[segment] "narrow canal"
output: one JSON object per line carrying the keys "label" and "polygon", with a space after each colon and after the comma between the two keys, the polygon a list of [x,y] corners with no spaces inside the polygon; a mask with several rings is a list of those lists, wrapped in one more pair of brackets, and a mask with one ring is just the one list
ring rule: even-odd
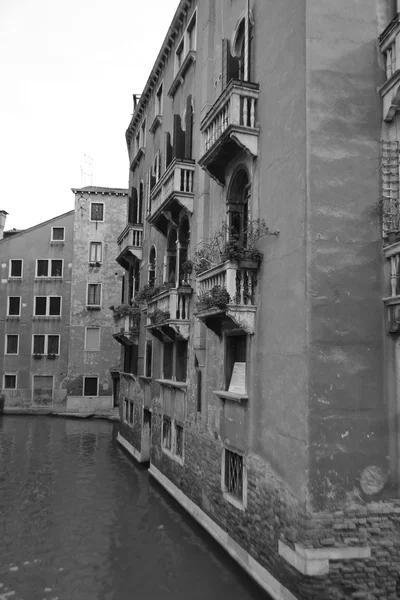
{"label": "narrow canal", "polygon": [[193,520],[188,517],[148,475],[146,470],[138,468],[116,443],[116,426],[106,421],[73,420],[40,416],[17,416],[5,415],[0,418],[0,600],[210,600],[214,599],[245,600],[263,600],[267,597]]}

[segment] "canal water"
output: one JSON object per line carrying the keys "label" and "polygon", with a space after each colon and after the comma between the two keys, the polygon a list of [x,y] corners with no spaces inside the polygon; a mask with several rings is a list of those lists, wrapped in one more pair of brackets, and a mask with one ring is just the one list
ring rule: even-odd
{"label": "canal water", "polygon": [[104,420],[78,420],[39,416],[18,416],[0,415],[0,600],[211,600],[215,599],[244,600],[264,600],[268,598],[219,547],[149,476],[146,470],[137,466],[116,443],[116,426]]}

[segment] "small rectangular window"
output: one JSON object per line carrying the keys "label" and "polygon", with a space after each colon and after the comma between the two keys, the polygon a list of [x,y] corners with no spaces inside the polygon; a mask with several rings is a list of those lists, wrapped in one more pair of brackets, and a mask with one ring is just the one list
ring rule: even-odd
{"label": "small rectangular window", "polygon": [[47,353],[50,354],[58,355],[59,353],[59,335],[48,335],[47,338]]}
{"label": "small rectangular window", "polygon": [[4,377],[4,389],[16,389],[17,385],[17,376],[14,374],[5,374]]}
{"label": "small rectangular window", "polygon": [[89,262],[91,263],[102,262],[102,243],[100,242],[90,242],[89,257]]}
{"label": "small rectangular window", "polygon": [[85,351],[100,351],[100,327],[86,327],[86,338]]}
{"label": "small rectangular window", "polygon": [[42,355],[45,354],[45,335],[34,335],[33,338],[33,354],[38,354]]}
{"label": "small rectangular window", "polygon": [[64,241],[65,239],[65,228],[63,227],[52,227],[52,230],[51,241]]}
{"label": "small rectangular window", "polygon": [[225,448],[225,491],[242,501],[243,497],[243,456],[242,456]]}
{"label": "small rectangular window", "polygon": [[42,316],[46,315],[47,303],[47,297],[43,296],[45,297],[35,297],[35,308],[34,315],[37,316]]}
{"label": "small rectangular window", "polygon": [[171,450],[172,444],[172,433],[171,420],[167,417],[163,416],[162,438],[162,444],[165,449],[170,450]]}
{"label": "small rectangular window", "polygon": [[175,454],[180,457],[183,458],[183,428],[180,424],[175,424]]}
{"label": "small rectangular window", "polygon": [[187,377],[187,359],[188,341],[180,341],[179,339],[176,343],[176,380],[179,381],[185,382]]}
{"label": "small rectangular window", "polygon": [[129,418],[128,420],[131,425],[133,425],[134,421],[134,404],[133,402],[129,402]]}
{"label": "small rectangular window", "polygon": [[49,297],[49,315],[54,316],[60,316],[61,314],[61,297]]}
{"label": "small rectangular window", "polygon": [[15,297],[9,296],[8,299],[8,316],[20,316],[21,298],[19,297]]}
{"label": "small rectangular window", "polygon": [[48,277],[49,271],[49,263],[48,259],[38,259],[37,262],[37,267],[36,276],[39,277]]}
{"label": "small rectangular window", "polygon": [[10,264],[10,277],[21,278],[22,276],[22,260],[20,259],[11,259]]}
{"label": "small rectangular window", "polygon": [[94,221],[104,221],[104,203],[91,203],[91,220]]}
{"label": "small rectangular window", "polygon": [[90,306],[100,306],[101,302],[101,284],[88,284],[87,303]]}
{"label": "small rectangular window", "polygon": [[97,396],[98,394],[98,378],[97,376],[95,377],[84,377],[84,396]]}
{"label": "small rectangular window", "polygon": [[56,259],[58,260],[51,260],[51,277],[62,277],[63,273],[63,260]]}
{"label": "small rectangular window", "polygon": [[173,377],[173,342],[163,342],[163,378],[171,380]]}
{"label": "small rectangular window", "polygon": [[145,376],[148,377],[152,377],[152,341],[147,340],[146,345],[146,350],[145,371]]}
{"label": "small rectangular window", "polygon": [[18,354],[19,346],[19,335],[17,334],[7,334],[6,337],[6,354],[11,355],[16,355]]}

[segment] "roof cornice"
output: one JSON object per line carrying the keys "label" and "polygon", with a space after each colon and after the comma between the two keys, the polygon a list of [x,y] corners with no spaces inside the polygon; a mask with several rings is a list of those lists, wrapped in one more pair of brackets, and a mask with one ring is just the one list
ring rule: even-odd
{"label": "roof cornice", "polygon": [[134,131],[141,119],[152,92],[159,78],[160,74],[172,48],[184,19],[188,12],[193,0],[180,0],[179,4],[158,55],[140,98],[137,105],[125,134],[128,148]]}

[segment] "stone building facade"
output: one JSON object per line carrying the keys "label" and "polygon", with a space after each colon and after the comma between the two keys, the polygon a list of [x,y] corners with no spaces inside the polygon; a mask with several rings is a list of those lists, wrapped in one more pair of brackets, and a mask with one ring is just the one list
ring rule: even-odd
{"label": "stone building facade", "polygon": [[130,164],[128,232],[144,228],[142,237],[121,242],[118,262],[124,269],[124,308],[115,336],[124,349],[124,367],[120,375],[120,442],[138,461],[150,461],[149,471],[274,598],[310,600],[399,598],[400,590],[398,347],[398,256],[399,158],[397,137],[399,8],[394,1],[265,0],[181,0],[126,133]]}

